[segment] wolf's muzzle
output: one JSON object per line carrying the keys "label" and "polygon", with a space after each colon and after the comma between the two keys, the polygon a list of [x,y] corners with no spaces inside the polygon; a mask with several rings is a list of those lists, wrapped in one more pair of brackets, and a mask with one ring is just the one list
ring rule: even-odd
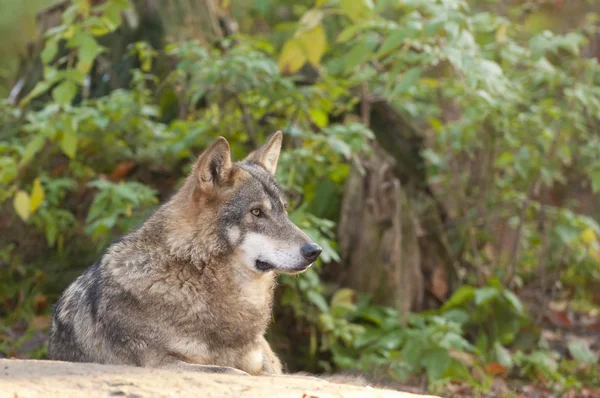
{"label": "wolf's muzzle", "polygon": [[322,248],[316,244],[312,243],[308,243],[304,245],[303,245],[300,251],[302,256],[311,263],[315,261],[318,258],[322,251]]}

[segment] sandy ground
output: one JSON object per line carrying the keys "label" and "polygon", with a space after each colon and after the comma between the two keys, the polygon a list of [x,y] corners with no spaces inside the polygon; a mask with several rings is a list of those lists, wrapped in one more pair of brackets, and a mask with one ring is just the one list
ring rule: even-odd
{"label": "sandy ground", "polygon": [[287,376],[277,377],[262,377],[219,375],[176,370],[145,369],[133,367],[32,360],[0,359],[0,398],[16,398],[83,397],[87,398],[104,397],[142,398],[149,397],[188,397],[209,398],[216,397],[321,398],[399,398],[434,397],[392,391],[332,383],[320,380]]}

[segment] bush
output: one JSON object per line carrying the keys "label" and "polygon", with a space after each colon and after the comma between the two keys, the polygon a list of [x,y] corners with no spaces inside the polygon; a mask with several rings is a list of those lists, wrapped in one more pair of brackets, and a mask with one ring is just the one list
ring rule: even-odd
{"label": "bush", "polygon": [[[356,104],[367,99],[384,99],[415,125],[426,139],[426,182],[454,222],[442,232],[450,247],[461,285],[439,310],[409,315],[375,304],[361,294],[321,279],[318,266],[295,278],[283,277],[280,309],[301,332],[295,366],[322,372],[348,367],[378,372],[399,380],[424,374],[432,387],[459,380],[486,389],[498,374],[538,380],[558,390],[581,386],[578,380],[597,382],[597,357],[581,342],[569,343],[569,356],[586,363],[585,371],[574,369],[567,356],[551,350],[535,329],[528,344],[518,339],[535,324],[513,290],[541,279],[545,289],[551,276],[571,287],[599,281],[600,227],[591,214],[547,199],[555,189],[577,181],[590,196],[600,190],[600,142],[595,131],[600,122],[600,68],[595,60],[581,56],[581,48],[595,28],[590,23],[562,35],[546,30],[530,35],[520,23],[462,1],[319,1],[294,7],[300,21],[281,25],[264,35],[236,35],[211,46],[195,41],[174,42],[161,49],[139,40],[128,47],[130,86],[112,89],[105,95],[90,95],[90,78],[99,76],[97,58],[107,50],[103,45],[125,31],[120,16],[129,3],[122,0],[110,0],[91,10],[87,2],[76,2],[63,13],[62,24],[49,30],[41,57],[44,76],[18,105],[0,102],[0,226],[11,229],[0,238],[0,287],[3,293],[0,353],[18,356],[23,344],[47,325],[49,303],[113,238],[137,225],[181,183],[195,155],[219,134],[230,140],[234,157],[238,159],[279,128],[287,135],[278,176],[290,198],[290,217],[324,248],[320,263],[339,263],[335,233],[344,183],[352,164],[369,155],[369,141],[376,139],[363,114],[356,115]],[[498,225],[507,224],[512,231],[510,245],[498,245]],[[270,13],[256,9],[268,26]],[[305,71],[312,68],[319,76],[307,79]],[[44,356],[43,346],[31,355]]]}

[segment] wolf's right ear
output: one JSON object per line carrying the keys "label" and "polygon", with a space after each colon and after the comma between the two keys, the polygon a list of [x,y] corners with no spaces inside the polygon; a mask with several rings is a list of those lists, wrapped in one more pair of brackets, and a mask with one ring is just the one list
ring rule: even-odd
{"label": "wolf's right ear", "polygon": [[262,166],[272,174],[275,174],[282,144],[283,135],[281,131],[276,131],[262,147],[249,154],[245,159],[249,161],[255,162]]}
{"label": "wolf's right ear", "polygon": [[196,163],[194,171],[194,176],[198,187],[204,191],[208,191],[228,181],[232,169],[232,165],[229,142],[223,137],[219,137],[201,154]]}

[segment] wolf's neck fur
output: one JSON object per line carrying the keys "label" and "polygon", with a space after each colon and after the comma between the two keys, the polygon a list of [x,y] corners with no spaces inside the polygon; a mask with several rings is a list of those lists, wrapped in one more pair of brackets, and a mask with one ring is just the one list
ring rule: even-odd
{"label": "wolf's neck fur", "polygon": [[[179,273],[183,276],[190,292],[189,301],[202,301],[216,312],[232,319],[221,319],[220,328],[239,328],[241,324],[261,335],[265,332],[271,315],[274,292],[276,281],[274,273],[261,274],[247,268],[219,235],[216,220],[209,213],[206,217],[202,215],[186,218],[181,215],[181,203],[168,203],[164,205],[136,231],[131,234],[130,243],[152,241],[152,245],[128,245],[129,249],[137,247],[155,247],[156,253],[138,253],[142,257],[163,259],[153,266],[158,266],[157,272],[168,274]],[[165,280],[164,284],[177,284],[181,281],[174,275]],[[195,225],[190,221],[203,220],[202,225]],[[237,338],[242,337],[241,330],[235,333]],[[253,334],[246,330],[245,334],[249,336]]]}

